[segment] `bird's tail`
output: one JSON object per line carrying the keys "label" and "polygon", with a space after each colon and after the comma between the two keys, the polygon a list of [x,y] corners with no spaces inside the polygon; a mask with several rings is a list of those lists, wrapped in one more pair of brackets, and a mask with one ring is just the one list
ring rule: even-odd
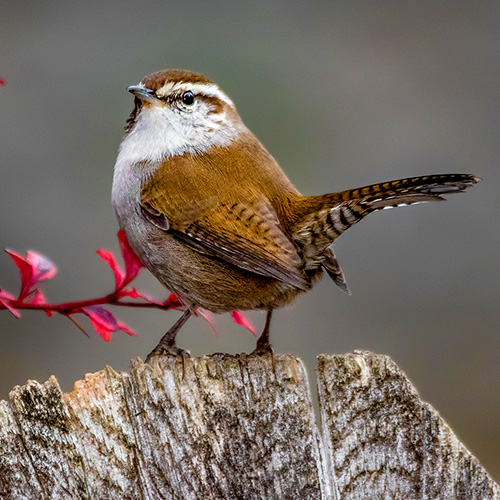
{"label": "bird's tail", "polygon": [[433,201],[444,201],[443,195],[462,192],[482,179],[470,174],[439,174],[395,180],[340,192],[300,198],[293,207],[294,229],[294,238],[302,249],[306,261],[314,262],[322,259],[325,252],[335,239],[367,215],[379,210]]}

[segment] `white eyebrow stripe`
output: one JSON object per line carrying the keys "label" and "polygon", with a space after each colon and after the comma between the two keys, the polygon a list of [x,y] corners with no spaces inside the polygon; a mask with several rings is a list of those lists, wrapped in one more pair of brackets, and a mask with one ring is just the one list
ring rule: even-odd
{"label": "white eyebrow stripe", "polygon": [[234,106],[232,101],[226,94],[221,91],[217,85],[213,84],[193,84],[183,83],[174,86],[173,90],[189,90],[196,94],[202,94],[216,97],[221,100],[232,106]]}
{"label": "white eyebrow stripe", "polygon": [[191,84],[186,82],[183,82],[172,85],[171,83],[167,84],[161,88],[157,93],[165,95],[177,91],[186,91],[190,90],[195,94],[203,94],[208,96],[212,96],[217,98],[231,106],[234,107],[233,101],[223,92],[220,89],[216,84],[211,84],[195,83]]}

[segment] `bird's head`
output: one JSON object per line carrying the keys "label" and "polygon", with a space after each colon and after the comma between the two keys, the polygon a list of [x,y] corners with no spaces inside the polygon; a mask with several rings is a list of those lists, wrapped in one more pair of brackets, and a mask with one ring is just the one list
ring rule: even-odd
{"label": "bird's head", "polygon": [[184,154],[197,154],[208,150],[214,146],[226,146],[244,130],[244,126],[231,99],[212,81],[204,76],[187,71],[175,70],[165,70],[148,75],[137,85],[130,86],[127,90],[134,95],[135,106],[125,126],[126,134],[121,149],[126,145],[136,153],[144,156],[143,160],[156,160]]}

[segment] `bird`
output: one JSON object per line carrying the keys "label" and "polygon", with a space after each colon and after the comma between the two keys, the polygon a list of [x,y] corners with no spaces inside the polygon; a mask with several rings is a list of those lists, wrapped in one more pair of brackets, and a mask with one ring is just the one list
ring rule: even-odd
{"label": "bird", "polygon": [[303,196],[292,183],[273,157],[243,122],[232,100],[213,80],[188,70],[162,70],[144,77],[140,83],[127,88],[134,97],[134,107],[127,121],[115,164],[112,191],[112,204],[120,227],[125,233],[131,247],[146,267],[164,286],[178,297],[185,307],[184,313],[162,338],[146,359],[165,354],[178,355],[185,352],[176,345],[176,334],[199,307],[217,314],[237,310],[263,310],[267,312],[264,329],[258,338],[254,354],[272,353],[269,334],[273,310],[287,305],[306,292],[326,273],[343,292],[350,293],[344,274],[333,251],[332,244],[340,235],[369,214],[385,209],[446,199],[442,195],[462,192],[482,179],[472,174],[437,174],[405,178],[322,195]]}

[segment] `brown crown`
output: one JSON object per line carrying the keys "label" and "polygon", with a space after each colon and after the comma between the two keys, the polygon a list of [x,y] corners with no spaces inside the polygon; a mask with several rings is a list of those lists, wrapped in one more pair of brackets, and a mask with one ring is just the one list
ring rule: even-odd
{"label": "brown crown", "polygon": [[145,77],[142,81],[145,87],[155,91],[159,89],[168,83],[194,83],[213,84],[213,81],[201,75],[185,70],[163,70],[151,74]]}

